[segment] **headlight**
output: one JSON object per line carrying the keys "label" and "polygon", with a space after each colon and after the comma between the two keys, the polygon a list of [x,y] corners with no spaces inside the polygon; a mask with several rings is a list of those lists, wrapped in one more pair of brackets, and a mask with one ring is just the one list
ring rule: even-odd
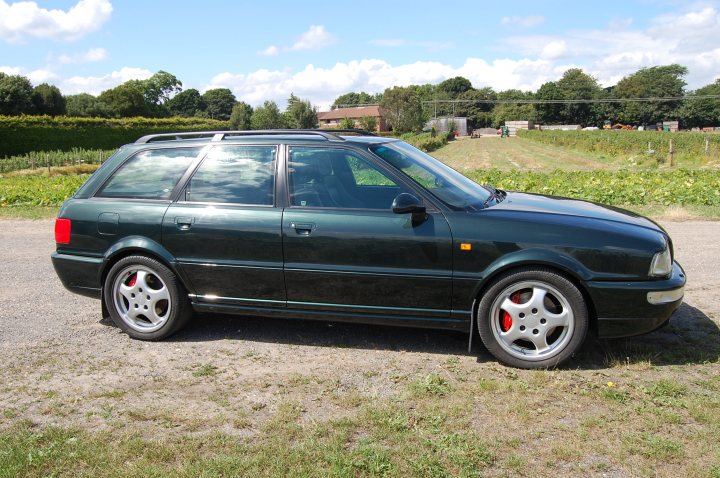
{"label": "headlight", "polygon": [[656,254],[655,255],[651,263],[649,274],[651,276],[659,277],[663,277],[667,276],[671,273],[672,269],[672,258],[669,247],[666,245],[664,250]]}

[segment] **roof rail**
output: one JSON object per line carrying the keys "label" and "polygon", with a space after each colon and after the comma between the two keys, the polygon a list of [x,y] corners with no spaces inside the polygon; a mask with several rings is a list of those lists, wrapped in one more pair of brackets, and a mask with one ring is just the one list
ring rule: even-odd
{"label": "roof rail", "polygon": [[[275,129],[271,130],[250,130],[228,131],[209,131],[187,132],[169,133],[153,134],[144,136],[135,141],[135,144],[145,144],[157,140],[172,140],[189,139],[211,137],[213,142],[222,141],[225,136],[241,136],[264,135],[314,135],[323,137],[328,141],[340,142],[345,140],[341,137],[328,131],[322,130]],[[351,131],[349,130],[336,130],[339,132]]]}
{"label": "roof rail", "polygon": [[340,133],[353,133],[358,135],[367,136],[377,136],[376,134],[370,131],[362,129],[353,129],[355,128],[347,129],[337,129],[333,128],[331,129],[319,129],[316,131],[320,131],[333,134]]}

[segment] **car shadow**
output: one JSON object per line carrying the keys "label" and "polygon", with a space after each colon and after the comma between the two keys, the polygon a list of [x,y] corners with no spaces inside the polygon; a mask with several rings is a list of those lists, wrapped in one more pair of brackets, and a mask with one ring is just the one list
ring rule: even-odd
{"label": "car shadow", "polygon": [[[457,331],[307,320],[203,314],[197,316],[182,330],[165,341],[172,342],[196,342],[231,340],[304,346],[382,350],[450,355],[475,356],[480,363],[497,361],[486,350],[476,334],[473,338],[472,352],[468,352],[468,335]],[[560,368],[596,370],[624,364],[679,365],[717,361],[720,357],[720,327],[700,310],[684,303],[673,315],[668,325],[649,334],[621,339],[599,339],[590,334],[580,352]],[[114,326],[110,318],[105,318],[101,323]]]}

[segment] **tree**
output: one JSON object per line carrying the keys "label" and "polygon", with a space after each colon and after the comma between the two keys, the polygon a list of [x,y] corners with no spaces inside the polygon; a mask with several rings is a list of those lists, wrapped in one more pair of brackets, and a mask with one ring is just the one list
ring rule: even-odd
{"label": "tree", "polygon": [[354,129],[355,127],[355,121],[352,119],[348,117],[343,117],[338,123],[338,127],[341,129]]}
{"label": "tree", "polygon": [[423,115],[421,103],[419,97],[411,88],[401,87],[395,87],[384,90],[383,97],[380,105],[385,112],[388,123],[394,131],[400,133],[404,132],[419,131],[423,125]]}
{"label": "tree", "polygon": [[363,116],[360,120],[360,124],[362,128],[363,129],[367,131],[374,132],[377,128],[377,121],[376,117],[372,116]]}
{"label": "tree", "polygon": [[[559,124],[564,122],[564,113],[563,109],[564,105],[560,104],[546,103],[541,103],[536,105],[537,115],[537,119],[542,125],[553,124]],[[565,99],[563,93],[558,86],[556,82],[547,82],[540,86],[535,95],[536,99],[541,100],[561,100]]]}
{"label": "tree", "polygon": [[217,88],[208,90],[201,96],[207,106],[205,110],[210,118],[214,119],[225,120],[229,120],[233,108],[236,102],[236,98],[230,90],[226,88]]}
{"label": "tree", "polygon": [[453,99],[457,98],[461,94],[474,89],[469,79],[459,76],[445,80],[437,85],[437,90],[441,92],[445,92]]}
{"label": "tree", "polygon": [[108,107],[111,116],[116,117],[150,116],[150,109],[143,92],[141,83],[137,80],[131,80],[114,88],[104,91],[99,95],[98,99]]}
{"label": "tree", "polygon": [[18,75],[6,75],[0,71],[0,114],[9,115],[18,115],[31,113],[33,108],[32,99],[32,86],[29,80],[25,77]]}
{"label": "tree", "polygon": [[108,117],[112,115],[108,107],[100,100],[95,96],[85,93],[65,96],[66,104],[66,112],[68,116],[91,117]]}
{"label": "tree", "polygon": [[198,116],[208,107],[197,89],[191,88],[180,92],[168,100],[165,105],[172,116],[193,117]]}
{"label": "tree", "polygon": [[[504,124],[505,121],[525,120],[530,121],[536,121],[537,117],[537,112],[534,104],[520,103],[503,103],[501,104],[496,104],[492,112],[492,123],[493,127],[498,127]],[[497,100],[516,100],[533,99],[533,94],[530,92],[524,92],[516,89],[512,89],[497,93]]]}
{"label": "tree", "polygon": [[144,96],[147,102],[151,104],[158,105],[164,104],[172,97],[173,93],[179,93],[182,89],[182,82],[178,80],[175,76],[167,72],[160,70],[149,78],[141,81]]}
{"label": "tree", "polygon": [[317,108],[312,107],[311,103],[307,100],[301,100],[292,93],[291,94],[288,100],[288,106],[286,111],[290,128],[299,129],[311,129],[316,127],[318,123],[317,114]]}
{"label": "tree", "polygon": [[488,100],[495,100],[497,96],[496,92],[490,87],[486,87],[478,90],[469,90],[459,95],[457,99],[464,100],[468,100],[473,102],[468,102],[458,103],[456,107],[456,115],[462,117],[467,117],[474,127],[489,127],[492,123],[492,114],[493,104]]}
{"label": "tree", "polygon": [[[597,97],[601,89],[597,83],[596,79],[588,75],[578,68],[574,68],[566,71],[561,79],[557,81],[556,86],[561,98],[569,100],[574,99],[591,100]],[[574,103],[572,104],[563,105],[561,112],[560,122],[564,124],[579,124],[584,126],[590,124],[597,123],[591,103]]]}
{"label": "tree", "polygon": [[253,108],[249,105],[243,102],[237,102],[233,107],[229,120],[231,129],[236,130],[249,130],[251,127],[251,120],[253,112]]}
{"label": "tree", "polygon": [[[676,64],[641,69],[635,73],[620,80],[613,90],[616,98],[639,98],[678,97],[683,96],[686,83],[683,78],[688,72],[686,67]],[[627,123],[651,124],[677,117],[680,101],[674,101],[624,102],[622,105],[620,121]]]}
{"label": "tree", "polygon": [[331,109],[336,109],[342,106],[353,106],[367,104],[378,104],[382,98],[382,94],[378,93],[373,95],[365,92],[356,93],[354,92],[349,92],[336,98],[332,105]]}
{"label": "tree", "polygon": [[251,119],[251,128],[257,130],[282,128],[286,127],[285,121],[277,105],[274,101],[265,101],[263,106],[257,107],[253,112]]}
{"label": "tree", "polygon": [[57,87],[46,83],[43,83],[33,88],[32,97],[32,101],[35,113],[43,115],[57,116],[66,114],[66,101]]}
{"label": "tree", "polygon": [[708,95],[720,95],[720,78],[715,82],[698,89],[688,95],[680,111],[680,115],[684,127],[696,127],[715,126],[720,125],[720,99],[716,98],[712,99],[702,99],[694,97]]}

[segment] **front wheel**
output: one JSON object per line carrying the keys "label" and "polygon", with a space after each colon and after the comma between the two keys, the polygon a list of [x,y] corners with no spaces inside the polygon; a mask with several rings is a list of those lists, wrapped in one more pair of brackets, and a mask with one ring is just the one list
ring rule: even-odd
{"label": "front wheel", "polygon": [[506,364],[520,368],[532,369],[554,367],[568,359],[578,350],[584,341],[588,328],[588,313],[584,298],[576,286],[563,276],[550,269],[538,268],[512,271],[501,276],[492,283],[481,299],[477,313],[478,329],[484,345],[497,359]]}
{"label": "front wheel", "polygon": [[171,270],[157,260],[144,256],[129,256],[118,261],[109,271],[105,281],[103,291],[105,302],[111,317],[116,324],[131,337],[143,340],[159,340],[167,337],[179,330],[191,316],[191,311],[189,301],[182,285]]}

